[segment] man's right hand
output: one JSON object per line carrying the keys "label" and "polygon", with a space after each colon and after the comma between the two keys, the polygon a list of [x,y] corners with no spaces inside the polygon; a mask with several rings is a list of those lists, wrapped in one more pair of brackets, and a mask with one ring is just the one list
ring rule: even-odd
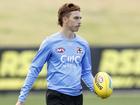
{"label": "man's right hand", "polygon": [[24,105],[24,103],[19,101],[17,101],[16,105]]}

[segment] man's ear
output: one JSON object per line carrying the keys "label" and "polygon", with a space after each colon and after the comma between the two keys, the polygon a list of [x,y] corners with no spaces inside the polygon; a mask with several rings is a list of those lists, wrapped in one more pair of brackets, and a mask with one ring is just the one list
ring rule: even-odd
{"label": "man's ear", "polygon": [[65,16],[61,19],[63,19],[63,23],[67,23],[68,22],[68,18],[69,17]]}

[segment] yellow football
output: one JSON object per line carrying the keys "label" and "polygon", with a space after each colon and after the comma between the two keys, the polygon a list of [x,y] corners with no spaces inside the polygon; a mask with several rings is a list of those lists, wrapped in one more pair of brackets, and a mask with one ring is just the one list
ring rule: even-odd
{"label": "yellow football", "polygon": [[110,76],[105,72],[99,72],[95,75],[94,82],[94,90],[96,94],[100,97],[104,99],[105,98],[109,97],[112,93],[113,91],[112,80]]}

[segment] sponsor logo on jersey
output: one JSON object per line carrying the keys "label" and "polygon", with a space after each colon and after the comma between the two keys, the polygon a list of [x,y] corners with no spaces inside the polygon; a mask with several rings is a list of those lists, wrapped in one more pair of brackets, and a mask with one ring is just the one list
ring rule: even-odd
{"label": "sponsor logo on jersey", "polygon": [[82,48],[78,47],[77,48],[77,53],[82,54],[83,52]]}
{"label": "sponsor logo on jersey", "polygon": [[80,62],[80,56],[73,56],[75,55],[72,56],[62,55],[61,58],[60,58],[62,63],[67,63],[65,62],[71,63],[75,63],[73,62],[78,63]]}
{"label": "sponsor logo on jersey", "polygon": [[65,49],[62,47],[58,48],[55,50],[59,53],[64,53]]}

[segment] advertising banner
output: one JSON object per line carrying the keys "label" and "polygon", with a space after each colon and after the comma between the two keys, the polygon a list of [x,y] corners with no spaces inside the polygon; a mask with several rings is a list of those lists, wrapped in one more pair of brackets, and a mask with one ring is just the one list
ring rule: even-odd
{"label": "advertising banner", "polygon": [[[97,72],[102,71],[109,73],[109,74],[112,78],[113,82],[113,87],[116,89],[140,89],[140,47],[95,47],[91,48],[92,62],[92,68],[93,74],[94,76]],[[27,73],[28,73],[29,68],[32,60],[36,53],[38,49],[39,48],[0,48],[0,91],[19,90],[23,84]],[[38,90],[42,90],[46,89],[47,85],[46,80],[46,74],[47,74],[46,70],[46,66],[45,65],[39,76],[35,82],[33,86],[33,89]]]}
{"label": "advertising banner", "polygon": [[140,47],[98,47],[90,49],[92,50],[93,72],[94,76],[97,72],[101,71],[109,73],[112,78],[113,82],[113,87],[117,89],[139,89],[140,87]]}
{"label": "advertising banner", "polygon": [[[0,91],[3,90],[19,90],[22,86],[24,82],[26,76],[29,70],[29,67],[31,63],[33,58],[35,55],[38,48],[4,48],[2,49],[1,47],[0,52]],[[33,84],[33,89],[38,89],[38,90],[42,89],[46,89],[46,81],[45,76],[46,78],[46,74],[45,65],[44,67],[36,81],[34,85]]]}

